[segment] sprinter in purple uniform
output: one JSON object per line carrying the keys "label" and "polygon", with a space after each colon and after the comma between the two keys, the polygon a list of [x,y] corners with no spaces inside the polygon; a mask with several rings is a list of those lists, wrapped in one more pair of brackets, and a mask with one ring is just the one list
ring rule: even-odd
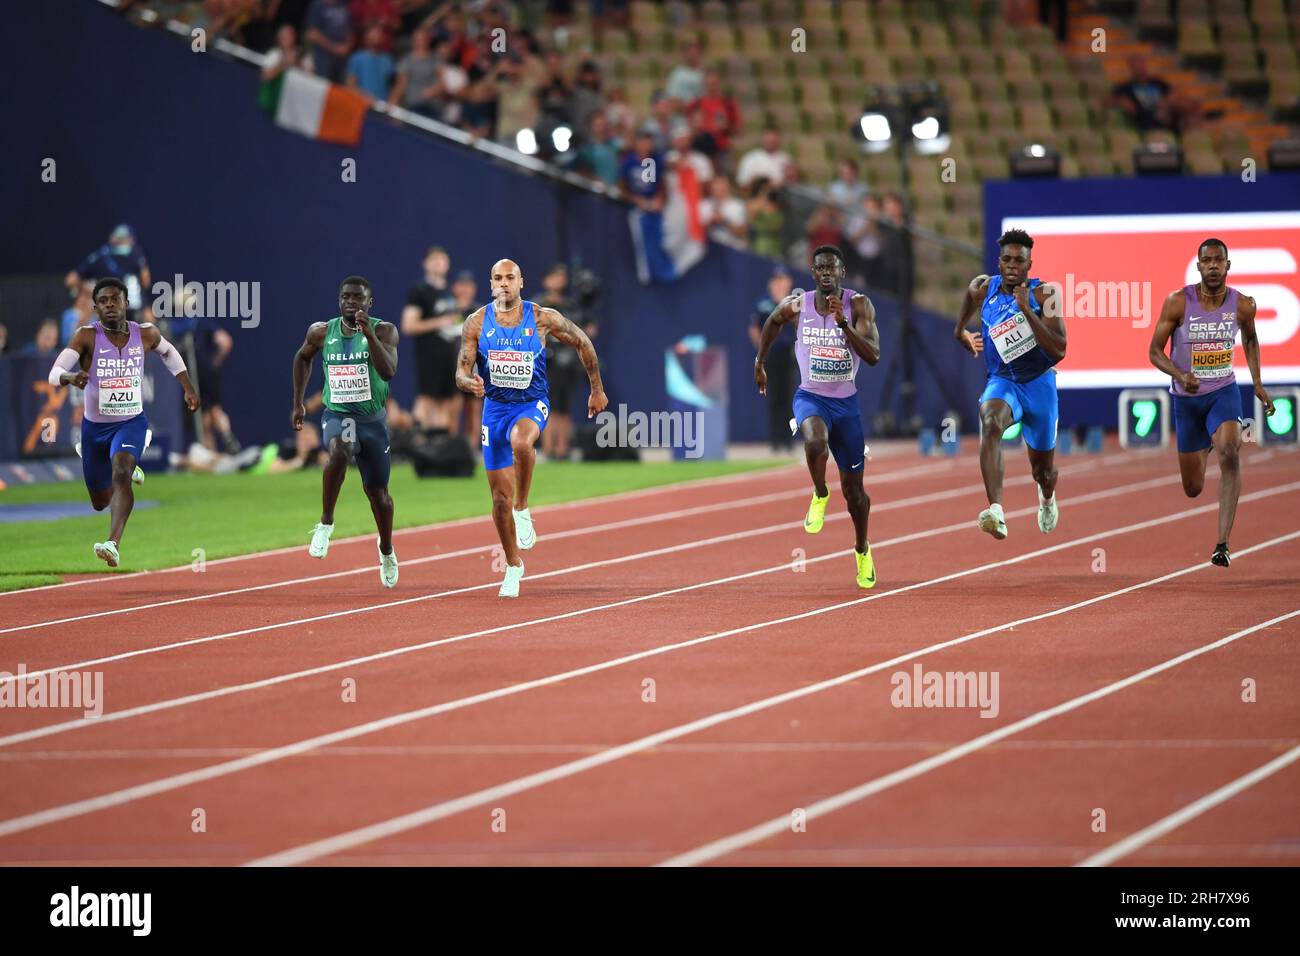
{"label": "sprinter in purple uniform", "polygon": [[1240,491],[1241,400],[1233,364],[1233,353],[1238,332],[1256,393],[1268,416],[1273,413],[1273,402],[1261,382],[1259,343],[1255,328],[1256,302],[1227,285],[1226,278],[1231,265],[1225,243],[1210,237],[1198,247],[1197,266],[1202,281],[1168,294],[1148,350],[1151,364],[1172,377],[1173,409],[1182,482],[1186,495],[1194,498],[1202,492],[1209,450],[1215,450],[1220,470],[1218,540],[1210,561],[1225,568],[1230,565],[1229,541]]}
{"label": "sprinter in purple uniform", "polygon": [[94,553],[111,567],[120,565],[119,545],[134,502],[132,477],[145,446],[148,425],[143,406],[144,352],[157,351],[168,371],[179,379],[187,408],[194,412],[200,405],[181,356],[152,323],[141,324],[127,320],[127,287],[120,279],[100,279],[93,288],[92,305],[99,321],[78,329],[51,369],[48,382],[55,387],[71,385],[85,390],[84,413],[81,429],[81,452],[84,479],[94,509],[112,508],[109,540],[94,544]]}
{"label": "sprinter in purple uniform", "polygon": [[863,486],[865,443],[855,381],[861,360],[874,367],[880,360],[880,343],[873,304],[865,295],[840,287],[845,273],[844,257],[836,246],[824,245],[814,251],[811,268],[817,291],[796,292],[777,305],[763,325],[754,374],[759,393],[766,396],[766,357],[782,325],[796,323],[796,352],[802,382],[794,397],[793,408],[796,425],[804,438],[807,463],[815,491],[804,522],[805,531],[814,535],[822,529],[829,492],[825,480],[828,453],[834,456],[840,476],[841,489],[854,525],[858,585],[865,590],[874,587],[876,576],[867,533],[870,500]]}

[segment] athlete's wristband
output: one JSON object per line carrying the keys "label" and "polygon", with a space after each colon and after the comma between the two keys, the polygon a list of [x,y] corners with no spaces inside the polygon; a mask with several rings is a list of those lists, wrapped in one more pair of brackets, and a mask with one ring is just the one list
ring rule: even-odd
{"label": "athlete's wristband", "polygon": [[168,371],[175,376],[187,370],[186,366],[178,351],[165,338],[160,335],[159,343],[156,350]]}
{"label": "athlete's wristband", "polygon": [[80,356],[78,352],[69,348],[65,348],[56,359],[48,377],[49,384],[56,387],[63,385],[62,374],[72,372],[80,365]]}

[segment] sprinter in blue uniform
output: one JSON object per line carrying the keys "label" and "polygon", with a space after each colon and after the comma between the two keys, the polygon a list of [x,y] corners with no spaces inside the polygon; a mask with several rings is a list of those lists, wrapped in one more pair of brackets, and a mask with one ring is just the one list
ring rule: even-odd
{"label": "sprinter in blue uniform", "polygon": [[532,549],[538,539],[528,504],[535,458],[534,447],[549,419],[545,347],[546,335],[576,348],[590,380],[589,419],[604,409],[607,404],[594,347],[585,333],[557,311],[520,299],[523,275],[515,262],[504,258],[491,267],[492,302],[465,319],[455,384],[464,391],[484,399],[480,439],[484,465],[492,496],[492,515],[506,558],[505,577],[498,596],[517,597],[525,569],[519,551]]}
{"label": "sprinter in blue uniform", "polygon": [[[999,237],[999,276],[977,275],[967,288],[954,336],[974,356],[984,355],[988,373],[987,384],[980,398],[981,443],[980,462],[989,505],[978,517],[978,527],[1001,541],[1008,533],[1001,501],[1004,470],[1001,443],[1004,431],[1020,421],[1039,500],[1038,525],[1043,534],[1055,529],[1059,515],[1055,492],[1058,474],[1054,462],[1059,407],[1054,366],[1066,356],[1066,332],[1059,304],[1039,278],[1029,278],[1033,240],[1024,230],[1011,229]],[[967,329],[978,308],[982,328],[978,336]]]}

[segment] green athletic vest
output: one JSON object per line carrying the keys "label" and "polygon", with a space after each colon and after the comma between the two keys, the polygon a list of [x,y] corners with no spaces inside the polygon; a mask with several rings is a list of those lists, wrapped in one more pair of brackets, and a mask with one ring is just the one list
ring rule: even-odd
{"label": "green athletic vest", "polygon": [[[325,377],[323,401],[326,408],[336,412],[360,415],[372,415],[383,411],[389,390],[389,383],[379,376],[369,355],[369,344],[361,331],[348,336],[343,333],[341,316],[329,321],[322,352],[322,364]],[[380,320],[372,316],[371,321],[377,324]]]}

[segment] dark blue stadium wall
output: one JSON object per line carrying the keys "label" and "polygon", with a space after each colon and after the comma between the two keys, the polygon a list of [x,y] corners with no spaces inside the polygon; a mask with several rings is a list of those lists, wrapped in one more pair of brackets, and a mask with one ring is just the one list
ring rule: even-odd
{"label": "dark blue stadium wall", "polygon": [[[1245,183],[1240,176],[1173,176],[1064,180],[986,181],[984,191],[986,268],[991,274],[997,270],[997,241],[1004,218],[1018,216],[1098,216],[1204,212],[1209,213],[1260,212],[1300,209],[1300,173],[1260,173],[1256,180]],[[1063,425],[1100,424],[1110,429],[1117,428],[1119,388],[1084,388],[1060,390],[1060,417]],[[1213,217],[1206,217],[1206,234],[1215,232]],[[1249,410],[1251,389],[1243,386],[1242,394]]]}
{"label": "dark blue stadium wall", "polygon": [[[29,38],[8,52],[22,87],[0,103],[6,134],[0,197],[6,228],[0,238],[0,273],[62,273],[103,241],[114,223],[135,226],[157,282],[181,273],[187,281],[258,281],[261,285],[261,325],[248,330],[229,323],[236,342],[223,390],[237,433],[248,442],[278,439],[288,431],[291,358],[309,322],[335,314],[337,282],[351,271],[368,275],[376,287],[375,314],[396,321],[429,244],[447,246],[455,269],[468,268],[483,279],[495,258],[516,258],[536,292],[543,268],[558,258],[578,258],[603,279],[601,353],[607,364],[610,401],[644,409],[666,408],[662,351],[686,335],[700,333],[729,349],[731,438],[752,441],[766,438],[766,411],[752,384],[753,353],[744,330],[752,304],[762,295],[771,264],[751,255],[717,247],[676,285],[645,287],[637,284],[625,206],[552,183],[372,115],[356,148],[328,146],[279,129],[257,109],[257,71],[213,54],[194,53],[181,39],[130,26],[91,0],[50,0],[12,10],[12,34]],[[937,375],[956,397],[968,429],[973,425],[983,368],[951,344],[948,319],[920,312],[915,327],[927,340]],[[896,353],[898,306],[875,295],[887,361],[859,376],[868,428],[881,400],[887,365]],[[949,410],[929,366],[917,357],[917,411],[928,421],[937,422]],[[404,405],[414,398],[414,370],[408,342],[393,389]],[[57,183],[40,182],[45,157],[57,162]],[[343,159],[356,159],[357,182],[341,181]]]}

